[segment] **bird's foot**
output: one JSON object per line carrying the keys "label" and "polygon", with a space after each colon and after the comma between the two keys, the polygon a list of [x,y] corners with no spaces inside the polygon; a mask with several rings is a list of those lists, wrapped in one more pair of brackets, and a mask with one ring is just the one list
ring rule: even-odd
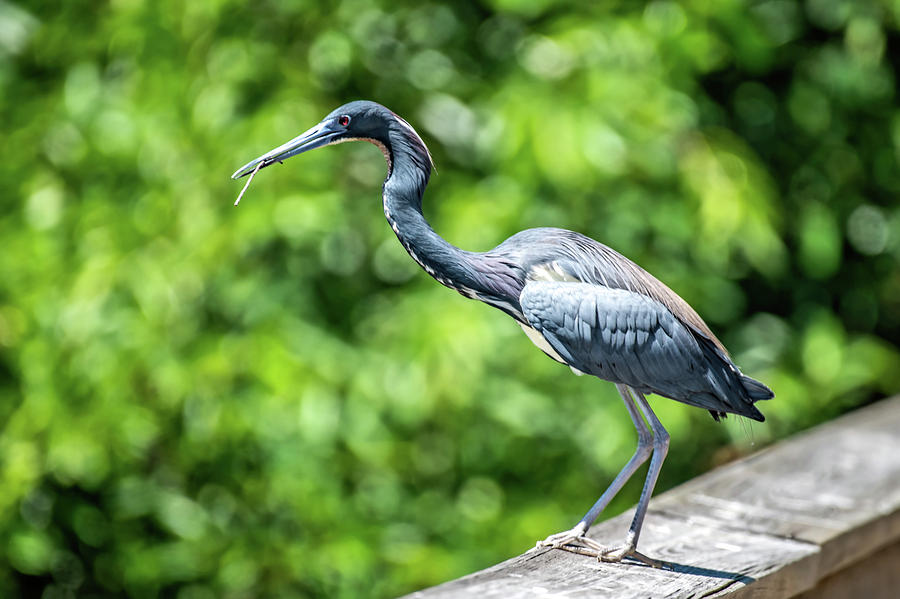
{"label": "bird's foot", "polygon": [[637,551],[633,543],[627,543],[620,547],[607,549],[601,552],[597,557],[598,561],[609,563],[618,563],[627,558],[635,560],[654,568],[664,568],[663,562],[649,557]]}
{"label": "bird's foot", "polygon": [[585,536],[587,528],[582,523],[569,530],[552,535],[543,540],[536,543],[536,548],[550,547],[596,558],[599,562],[610,563],[619,563],[626,559],[637,561],[654,568],[664,568],[664,563],[658,560],[649,557],[637,551],[635,542],[629,538],[624,544],[618,547],[606,547],[595,540]]}
{"label": "bird's foot", "polygon": [[592,557],[600,558],[607,549],[596,541],[583,535],[587,528],[582,523],[569,530],[552,535],[543,540],[536,543],[536,548],[548,547],[560,549]]}

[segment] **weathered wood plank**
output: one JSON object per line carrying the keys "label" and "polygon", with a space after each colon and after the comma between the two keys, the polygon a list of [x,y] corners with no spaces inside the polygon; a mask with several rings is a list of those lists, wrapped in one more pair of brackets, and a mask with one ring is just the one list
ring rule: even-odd
{"label": "weathered wood plank", "polygon": [[[900,585],[900,566],[861,578],[852,570],[884,562],[884,555],[894,555],[900,542],[900,397],[875,404],[709,473],[657,497],[651,503],[640,544],[642,552],[667,562],[665,570],[633,564],[603,564],[589,558],[557,550],[534,550],[485,570],[409,596],[418,599],[432,599],[464,596],[495,597],[676,597],[791,598],[809,592],[821,583],[835,597],[845,588],[875,588],[864,581],[892,578],[894,590]],[[601,541],[620,542],[630,521],[631,512],[594,526],[590,535]]]}
{"label": "weathered wood plank", "polygon": [[795,599],[845,599],[849,598],[868,599],[895,599],[900,593],[898,586],[898,568],[900,568],[900,542],[889,547],[880,549],[872,555],[824,579],[813,589],[798,595]]}

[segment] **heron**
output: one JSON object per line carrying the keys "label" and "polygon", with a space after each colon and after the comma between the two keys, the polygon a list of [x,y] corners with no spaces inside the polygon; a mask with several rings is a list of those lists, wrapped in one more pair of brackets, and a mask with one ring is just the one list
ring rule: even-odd
{"label": "heron", "polygon": [[[538,542],[536,546],[561,549],[592,556],[603,562],[621,562],[625,557],[658,567],[662,564],[636,550],[648,505],[669,446],[669,435],[645,398],[651,393],[707,410],[717,422],[730,413],[762,422],[765,418],[753,403],[775,397],[766,385],[743,374],[730,358],[726,349],[692,307],[667,286],[622,254],[580,233],[558,228],[533,228],[516,233],[486,253],[460,250],[435,232],[423,215],[422,201],[434,164],[428,148],[410,124],[386,107],[372,101],[353,101],[337,108],[309,130],[244,165],[231,176],[234,180],[251,174],[243,191],[259,170],[315,148],[356,140],[368,141],[381,149],[388,166],[382,190],[383,210],[389,225],[411,258],[435,280],[467,297],[483,302],[511,316],[540,350],[576,373],[590,375],[614,383],[637,433],[637,449],[612,482],[574,527]],[[649,459],[650,463],[635,512],[623,543],[607,546],[587,536],[588,529],[630,478]]]}

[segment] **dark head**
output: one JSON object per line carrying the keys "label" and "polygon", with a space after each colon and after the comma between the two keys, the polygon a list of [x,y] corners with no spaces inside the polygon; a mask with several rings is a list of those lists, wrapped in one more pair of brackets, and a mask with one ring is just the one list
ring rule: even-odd
{"label": "dark head", "polygon": [[328,145],[357,140],[369,141],[381,149],[387,159],[390,176],[396,157],[401,155],[412,158],[416,166],[429,173],[432,167],[430,154],[421,139],[406,121],[380,104],[369,101],[354,101],[337,108],[316,125],[300,135],[243,166],[232,175],[233,180],[252,173],[260,163],[262,168],[304,152]]}

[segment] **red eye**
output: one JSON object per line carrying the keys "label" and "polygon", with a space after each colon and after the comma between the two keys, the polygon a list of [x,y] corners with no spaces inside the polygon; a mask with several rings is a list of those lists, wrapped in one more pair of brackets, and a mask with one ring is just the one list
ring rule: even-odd
{"label": "red eye", "polygon": [[338,121],[341,126],[346,127],[349,125],[351,118],[347,115],[343,115],[339,117]]}

